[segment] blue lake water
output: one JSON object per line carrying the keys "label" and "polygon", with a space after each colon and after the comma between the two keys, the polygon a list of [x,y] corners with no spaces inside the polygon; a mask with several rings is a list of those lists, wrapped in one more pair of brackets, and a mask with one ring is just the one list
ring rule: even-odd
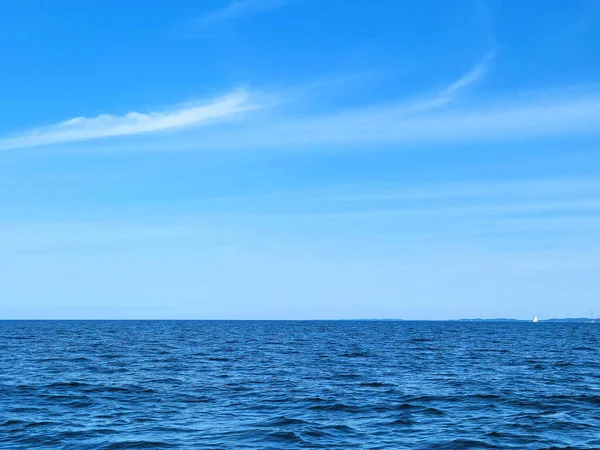
{"label": "blue lake water", "polygon": [[359,448],[378,449],[425,448],[600,448],[600,325],[567,323],[492,323],[353,321],[342,322],[126,321],[0,321],[0,448],[128,449],[133,448],[281,449],[294,448]]}

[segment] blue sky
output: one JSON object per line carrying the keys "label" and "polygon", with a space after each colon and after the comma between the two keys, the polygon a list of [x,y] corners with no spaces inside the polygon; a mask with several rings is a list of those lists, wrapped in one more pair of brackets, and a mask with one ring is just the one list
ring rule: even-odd
{"label": "blue sky", "polygon": [[600,4],[595,0],[564,1],[428,0],[290,0],[116,1],[36,0],[0,3],[0,256],[1,287],[0,318],[122,318],[265,319],[531,317],[588,316],[590,308],[600,310],[600,37]]}

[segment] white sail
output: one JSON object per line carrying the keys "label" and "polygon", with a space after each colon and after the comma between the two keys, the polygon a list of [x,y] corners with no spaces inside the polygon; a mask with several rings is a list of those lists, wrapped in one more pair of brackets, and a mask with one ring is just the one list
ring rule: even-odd
{"label": "white sail", "polygon": [[532,321],[532,322],[537,323],[538,321],[537,315],[536,317],[534,314],[534,317]]}

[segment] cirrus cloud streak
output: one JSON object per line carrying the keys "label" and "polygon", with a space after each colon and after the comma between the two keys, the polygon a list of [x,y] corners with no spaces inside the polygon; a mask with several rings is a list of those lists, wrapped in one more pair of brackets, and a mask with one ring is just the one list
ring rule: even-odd
{"label": "cirrus cloud streak", "polygon": [[42,145],[92,140],[117,136],[124,136],[171,130],[182,129],[187,127],[204,125],[231,118],[241,113],[257,107],[249,102],[249,93],[239,91],[214,100],[206,104],[180,107],[167,112],[156,112],[146,113],[130,112],[122,116],[103,114],[93,118],[79,117],[63,121],[52,125],[35,128],[20,134],[0,139],[0,150],[34,147]]}

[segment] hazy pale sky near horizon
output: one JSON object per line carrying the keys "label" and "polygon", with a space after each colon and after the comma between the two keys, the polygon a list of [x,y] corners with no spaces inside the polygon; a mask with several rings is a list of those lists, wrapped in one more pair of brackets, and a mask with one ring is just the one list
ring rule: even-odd
{"label": "hazy pale sky near horizon", "polygon": [[235,0],[125,1],[33,0],[0,4],[0,318],[346,319],[353,318],[448,319],[466,317],[582,317],[600,306],[600,3],[596,0]]}

